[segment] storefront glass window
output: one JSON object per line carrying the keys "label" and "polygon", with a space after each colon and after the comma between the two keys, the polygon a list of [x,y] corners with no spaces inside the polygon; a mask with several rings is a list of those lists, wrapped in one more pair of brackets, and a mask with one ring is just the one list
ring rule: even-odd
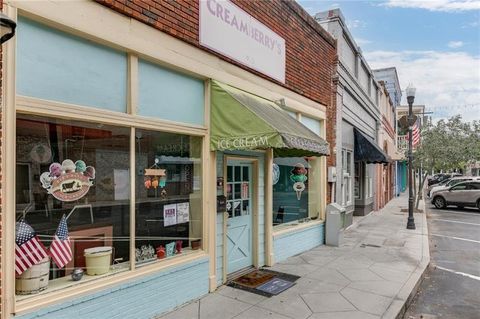
{"label": "storefront glass window", "polygon": [[293,157],[291,158],[274,158],[273,171],[273,222],[274,226],[288,223],[302,222],[319,218],[321,200],[320,183],[321,180],[320,159],[316,157],[304,158]]}
{"label": "storefront glass window", "polygon": [[201,158],[202,138],[185,135],[158,132],[143,130],[136,130],[136,151],[135,156],[137,177],[136,182],[136,239],[135,244],[137,265],[145,264],[158,259],[168,258],[200,248],[202,233]]}
{"label": "storefront glass window", "polygon": [[[88,281],[121,271],[129,269],[129,191],[130,187],[129,170],[129,137],[130,129],[99,124],[90,124],[79,121],[64,120],[18,114],[16,128],[16,242],[15,259],[17,300],[42,290],[50,291]],[[74,277],[80,281],[72,281],[72,273],[77,273],[78,269],[86,269],[82,277]],[[41,284],[35,283],[41,277]]]}

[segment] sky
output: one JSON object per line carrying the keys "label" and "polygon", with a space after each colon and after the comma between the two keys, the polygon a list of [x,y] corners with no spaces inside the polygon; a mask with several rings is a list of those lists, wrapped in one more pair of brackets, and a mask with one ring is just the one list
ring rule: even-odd
{"label": "sky", "polygon": [[[461,114],[464,120],[480,120],[480,0],[379,0],[375,1],[317,0],[296,0],[310,15],[336,8],[340,8],[350,31],[372,69],[396,66],[403,91],[410,83],[417,88],[415,104],[424,104],[435,120]],[[404,97],[401,104],[407,104]]]}

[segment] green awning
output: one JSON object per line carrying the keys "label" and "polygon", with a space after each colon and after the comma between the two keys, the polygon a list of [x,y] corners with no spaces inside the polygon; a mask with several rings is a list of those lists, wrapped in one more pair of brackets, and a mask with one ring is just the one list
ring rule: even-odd
{"label": "green awning", "polygon": [[273,148],[275,156],[282,157],[321,156],[329,155],[329,144],[324,140],[271,101],[225,84],[211,80],[211,150],[249,150]]}

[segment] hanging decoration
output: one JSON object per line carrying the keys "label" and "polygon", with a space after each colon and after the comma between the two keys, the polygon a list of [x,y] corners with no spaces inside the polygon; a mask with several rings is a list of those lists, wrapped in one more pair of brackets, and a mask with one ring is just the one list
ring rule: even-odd
{"label": "hanging decoration", "polygon": [[92,185],[95,178],[95,169],[91,166],[87,166],[83,160],[78,160],[74,163],[71,159],[66,159],[61,164],[56,162],[51,164],[48,172],[45,172],[40,175],[40,181],[43,187],[50,194],[60,201],[69,202],[77,200],[86,195]]}
{"label": "hanging decoration", "polygon": [[280,178],[280,169],[278,164],[274,163],[273,162],[272,171],[272,184],[275,185],[277,184]]}
{"label": "hanging decoration", "polygon": [[146,189],[154,188],[155,192],[159,186],[162,189],[161,194],[162,198],[166,196],[166,192],[164,188],[166,185],[167,178],[166,171],[167,170],[159,168],[159,159],[156,158],[154,164],[149,169],[145,169],[144,176],[145,176],[144,181],[144,185]]}
{"label": "hanging decoration", "polygon": [[296,193],[297,199],[298,201],[299,199],[300,201],[302,192],[305,190],[305,183],[308,179],[306,175],[307,175],[308,172],[304,165],[300,163],[297,163],[293,169],[291,171],[290,179],[293,183],[294,181],[293,188]]}

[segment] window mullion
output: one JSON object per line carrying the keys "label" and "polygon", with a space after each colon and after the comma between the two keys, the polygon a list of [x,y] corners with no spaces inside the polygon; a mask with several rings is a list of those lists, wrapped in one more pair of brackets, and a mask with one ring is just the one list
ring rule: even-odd
{"label": "window mullion", "polygon": [[136,200],[135,195],[135,187],[136,183],[135,179],[136,177],[135,170],[135,128],[131,126],[130,133],[130,219],[129,223],[130,223],[129,229],[130,239],[129,251],[130,269],[133,270],[135,269],[135,264],[136,260],[135,255],[135,219],[135,206]]}

